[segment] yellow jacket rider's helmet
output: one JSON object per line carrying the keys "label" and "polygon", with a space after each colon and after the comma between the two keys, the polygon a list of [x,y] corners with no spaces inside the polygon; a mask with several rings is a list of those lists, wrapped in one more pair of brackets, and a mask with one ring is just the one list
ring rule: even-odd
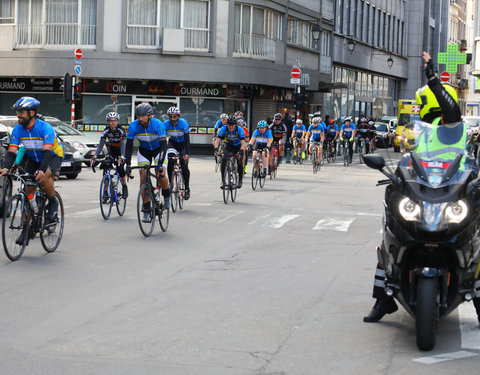
{"label": "yellow jacket rider's helmet", "polygon": [[[420,107],[420,116],[422,120],[430,123],[436,118],[441,117],[441,109],[439,104],[434,94],[427,84],[416,91],[416,102]],[[458,104],[458,100],[457,91],[451,86],[447,84],[443,84],[443,87],[456,103]]]}

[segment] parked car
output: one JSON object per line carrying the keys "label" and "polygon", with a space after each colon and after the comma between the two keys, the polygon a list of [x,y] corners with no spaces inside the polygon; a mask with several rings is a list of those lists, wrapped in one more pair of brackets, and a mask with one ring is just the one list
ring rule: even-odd
{"label": "parked car", "polygon": [[389,124],[382,122],[376,122],[374,124],[376,128],[376,147],[380,147],[385,148],[393,146],[394,134],[394,133]]}
{"label": "parked car", "polygon": [[[45,116],[45,121],[52,125],[58,135],[81,153],[82,157],[82,162],[89,167],[90,160],[95,153],[99,143],[98,139],[82,133],[68,124],[54,117]],[[0,124],[3,124],[13,128],[18,124],[18,120],[16,116],[0,116]],[[100,154],[98,160],[103,159],[107,151],[105,147]]]}
{"label": "parked car", "polygon": [[462,119],[466,126],[467,130],[468,136],[472,136],[471,135],[479,132],[480,128],[480,116],[463,116]]}
{"label": "parked car", "polygon": [[397,125],[398,120],[397,116],[383,116],[380,120],[380,122],[388,124],[390,130],[394,132]]}
{"label": "parked car", "polygon": [[[65,176],[70,179],[76,179],[82,168],[82,154],[74,147],[60,136],[57,134],[58,138],[64,149],[64,157],[59,173],[60,176]],[[13,129],[18,123],[18,120],[14,122],[12,117],[17,118],[13,116],[7,116],[11,118],[0,117],[0,138],[2,141],[3,146],[8,147],[10,140],[10,136]]]}

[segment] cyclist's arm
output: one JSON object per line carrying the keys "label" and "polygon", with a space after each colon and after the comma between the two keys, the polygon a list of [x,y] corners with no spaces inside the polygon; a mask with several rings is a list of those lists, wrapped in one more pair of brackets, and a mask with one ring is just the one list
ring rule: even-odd
{"label": "cyclist's arm", "polygon": [[185,152],[187,156],[190,152],[190,141],[189,134],[187,131],[185,134],[184,132],[185,146]]}
{"label": "cyclist's arm", "polygon": [[133,151],[133,139],[128,138],[126,142],[125,156],[126,160],[126,164],[129,165],[131,164],[131,159]]}
{"label": "cyclist's arm", "polygon": [[94,156],[95,158],[98,157],[103,148],[105,144],[105,139],[102,137],[100,140],[99,144],[95,152]]}
{"label": "cyclist's arm", "polygon": [[254,145],[256,141],[256,137],[254,137],[252,136],[249,142],[248,143],[248,144],[253,146]]}
{"label": "cyclist's arm", "polygon": [[120,141],[120,152],[121,156],[125,157],[125,150],[126,148],[125,144],[125,140],[122,138]]}
{"label": "cyclist's arm", "polygon": [[444,88],[439,79],[436,77],[428,81],[428,85],[434,94],[440,106],[444,123],[448,124],[456,122],[461,121],[461,113],[460,108],[458,104]]}

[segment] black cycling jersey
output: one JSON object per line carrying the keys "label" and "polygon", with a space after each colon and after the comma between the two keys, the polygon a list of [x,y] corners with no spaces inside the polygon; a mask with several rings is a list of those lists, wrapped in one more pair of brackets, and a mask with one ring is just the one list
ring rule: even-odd
{"label": "black cycling jersey", "polygon": [[279,139],[282,138],[287,131],[287,129],[286,125],[282,122],[278,123],[278,124],[274,122],[270,127],[269,127],[271,131],[273,136],[275,139]]}
{"label": "black cycling jersey", "polygon": [[119,156],[125,156],[125,144],[124,140],[126,137],[126,133],[122,126],[118,125],[115,129],[111,129],[108,125],[102,133],[99,144],[96,151],[95,155],[98,156],[102,149],[105,144],[107,145],[108,153],[112,155]]}

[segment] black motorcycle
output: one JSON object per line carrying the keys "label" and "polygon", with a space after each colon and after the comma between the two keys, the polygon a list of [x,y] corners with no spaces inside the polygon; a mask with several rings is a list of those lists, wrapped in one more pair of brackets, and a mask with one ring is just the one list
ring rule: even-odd
{"label": "black motorcycle", "polygon": [[405,127],[403,141],[406,151],[394,172],[388,167],[382,155],[364,155],[366,165],[383,173],[389,179],[379,181],[378,185],[387,184],[384,201],[385,211],[383,221],[383,243],[378,252],[378,260],[386,272],[385,293],[396,298],[416,322],[416,338],[418,349],[431,350],[435,345],[436,334],[439,318],[446,316],[464,301],[471,301],[475,295],[474,283],[480,273],[480,182],[476,163],[458,146],[466,139],[464,123],[436,126],[421,122],[412,122]]}

